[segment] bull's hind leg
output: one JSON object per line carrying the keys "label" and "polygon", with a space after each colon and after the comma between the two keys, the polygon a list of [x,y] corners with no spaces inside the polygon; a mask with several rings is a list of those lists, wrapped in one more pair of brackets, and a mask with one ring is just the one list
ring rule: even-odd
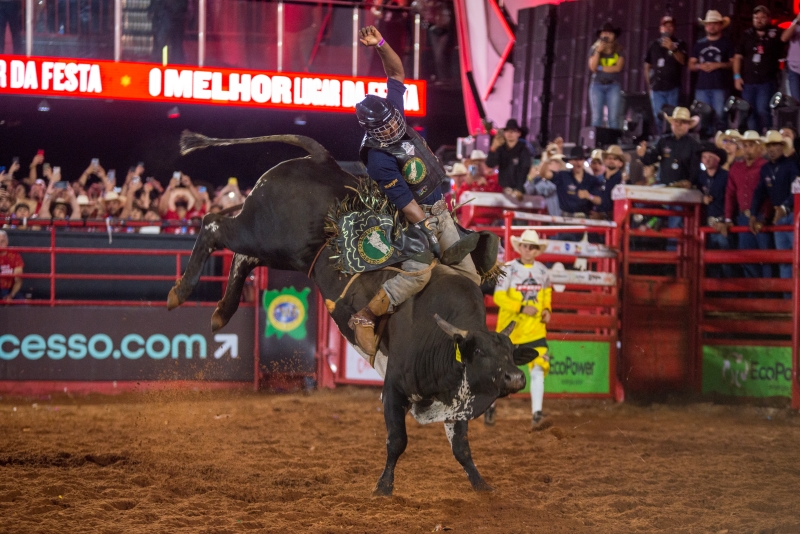
{"label": "bull's hind leg", "polygon": [[168,297],[168,309],[171,310],[181,305],[188,299],[198,282],[202,268],[210,255],[215,251],[226,246],[226,240],[227,236],[236,234],[231,232],[231,228],[236,224],[235,219],[219,214],[207,214],[203,219],[201,230],[196,241],[185,272],[170,291]]}
{"label": "bull's hind leg", "polygon": [[259,265],[259,260],[256,258],[239,254],[235,254],[232,261],[227,288],[223,297],[218,303],[211,320],[212,333],[216,333],[220,329],[225,326],[238,309],[242,290],[247,278],[254,268]]}
{"label": "bull's hind leg", "polygon": [[472,486],[475,491],[493,491],[493,488],[486,483],[479,473],[472,459],[471,453],[467,436],[468,425],[468,421],[456,421],[454,422],[445,422],[445,431],[451,446],[454,456],[464,469]]}
{"label": "bull's hind leg", "polygon": [[405,421],[407,401],[403,396],[389,387],[385,387],[383,391],[384,416],[387,429],[387,458],[385,468],[373,492],[373,496],[391,496],[393,491],[394,470],[399,458],[405,450],[407,445],[407,437]]}

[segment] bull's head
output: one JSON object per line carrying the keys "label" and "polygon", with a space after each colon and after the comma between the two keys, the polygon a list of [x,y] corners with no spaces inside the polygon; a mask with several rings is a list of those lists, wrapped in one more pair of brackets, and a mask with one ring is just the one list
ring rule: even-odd
{"label": "bull's head", "polygon": [[533,349],[521,348],[515,350],[508,336],[511,332],[468,331],[457,328],[437,315],[433,315],[439,327],[455,341],[467,370],[467,378],[471,391],[477,394],[489,394],[498,397],[514,393],[525,387],[526,383],[525,375],[514,363],[515,359],[519,361],[522,355],[516,353],[520,351],[529,351]]}

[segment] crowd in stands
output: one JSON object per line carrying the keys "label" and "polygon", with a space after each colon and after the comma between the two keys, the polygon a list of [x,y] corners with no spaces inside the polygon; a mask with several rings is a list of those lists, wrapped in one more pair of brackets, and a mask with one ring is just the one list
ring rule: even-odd
{"label": "crowd in stands", "polygon": [[[226,185],[215,190],[207,183],[196,183],[187,175],[179,171],[175,171],[166,186],[153,177],[146,177],[144,163],[130,167],[124,176],[117,176],[114,169],[106,170],[98,159],[93,159],[80,176],[72,180],[62,175],[61,168],[45,162],[44,151],[39,151],[31,160],[26,174],[23,170],[17,157],[8,168],[0,167],[0,221],[5,220],[5,228],[36,228],[37,219],[56,220],[77,220],[106,219],[153,222],[149,232],[158,231],[162,221],[175,221],[165,226],[165,231],[177,233],[194,233],[193,227],[181,226],[181,222],[198,224],[206,213],[217,212],[243,202],[247,192],[240,191],[237,179],[231,177]],[[123,231],[136,231],[133,226]],[[82,228],[72,227],[76,231]]]}

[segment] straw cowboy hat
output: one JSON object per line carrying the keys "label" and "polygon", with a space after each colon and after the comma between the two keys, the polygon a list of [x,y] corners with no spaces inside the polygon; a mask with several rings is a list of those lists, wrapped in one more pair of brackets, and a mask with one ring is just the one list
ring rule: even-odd
{"label": "straw cowboy hat", "polygon": [[751,130],[747,130],[740,139],[742,142],[747,141],[752,141],[762,145],[764,139],[759,135],[757,131]]}
{"label": "straw cowboy hat", "polygon": [[520,237],[512,236],[511,239],[511,243],[514,250],[518,253],[520,244],[527,244],[537,246],[540,248],[546,247],[547,241],[539,238],[538,234],[535,230],[529,229],[523,232]]}
{"label": "straw cowboy hat", "polygon": [[715,23],[721,23],[723,29],[727,27],[730,23],[730,18],[722,15],[719,11],[713,10],[709,10],[706,14],[705,19],[697,19],[702,24]]}
{"label": "straw cowboy hat", "polygon": [[723,148],[723,142],[727,139],[732,139],[738,142],[742,140],[742,136],[738,130],[733,129],[729,129],[724,131],[718,131],[715,136],[714,142],[718,148]]}
{"label": "straw cowboy hat", "polygon": [[671,124],[678,120],[690,122],[690,129],[692,129],[698,125],[700,120],[699,116],[691,116],[690,112],[687,108],[683,107],[675,107],[671,116],[666,116],[665,114],[665,119]]}
{"label": "straw cowboy hat", "polygon": [[783,144],[785,148],[791,146],[790,140],[782,136],[779,131],[773,130],[769,130],[766,135],[766,136],[762,138],[762,142],[766,145],[771,144]]}
{"label": "straw cowboy hat", "polygon": [[88,197],[87,195],[81,194],[82,195],[78,195],[77,200],[78,205],[82,206],[89,205],[92,203]]}
{"label": "straw cowboy hat", "polygon": [[604,152],[600,149],[594,149],[591,153],[590,157],[590,161],[600,161],[602,162],[604,158]]}
{"label": "straw cowboy hat", "polygon": [[119,194],[113,191],[105,193],[107,194],[99,200],[106,202],[117,200],[121,203],[125,203],[126,197]]}
{"label": "straw cowboy hat", "polygon": [[609,156],[613,156],[617,158],[624,163],[628,160],[628,155],[623,151],[619,145],[610,145],[606,150],[601,153],[604,159]]}
{"label": "straw cowboy hat", "polygon": [[458,162],[453,165],[451,170],[446,172],[446,176],[465,175],[469,172],[467,168],[462,162]]}
{"label": "straw cowboy hat", "polygon": [[487,159],[487,154],[481,150],[476,149],[471,152],[469,159],[472,160],[483,160]]}

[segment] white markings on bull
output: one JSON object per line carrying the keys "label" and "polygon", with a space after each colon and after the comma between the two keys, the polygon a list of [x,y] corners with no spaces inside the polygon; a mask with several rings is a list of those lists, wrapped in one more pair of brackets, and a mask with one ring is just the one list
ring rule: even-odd
{"label": "white markings on bull", "polygon": [[205,230],[215,233],[219,228],[219,227],[218,223],[214,221],[205,226]]}
{"label": "white markings on bull", "polygon": [[444,424],[445,432],[448,440],[451,446],[453,445],[454,431],[455,422],[451,422],[447,421]]}
{"label": "white markings on bull", "polygon": [[468,382],[465,368],[463,372],[462,382],[456,394],[449,404],[445,404],[435,399],[430,406],[424,407],[417,403],[413,404],[410,411],[418,423],[423,424],[427,424],[435,422],[467,420],[472,419],[475,398],[470,389]]}

